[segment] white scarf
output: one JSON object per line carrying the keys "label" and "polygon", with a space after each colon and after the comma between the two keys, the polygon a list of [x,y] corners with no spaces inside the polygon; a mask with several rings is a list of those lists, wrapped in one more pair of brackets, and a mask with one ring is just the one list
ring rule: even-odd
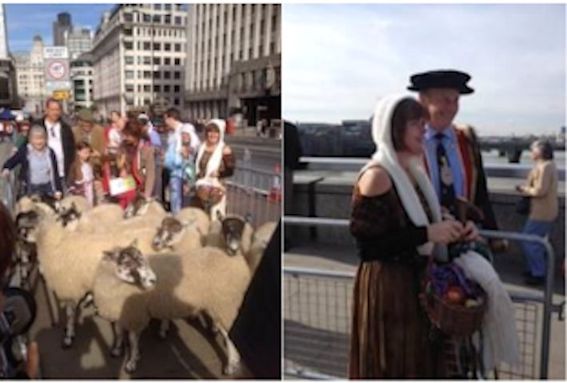
{"label": "white scarf", "polygon": [[[204,177],[202,178],[213,178],[213,174],[218,171],[221,165],[222,158],[225,145],[224,141],[225,127],[225,121],[218,119],[213,119],[208,122],[207,125],[212,124],[216,125],[219,130],[219,141],[211,156],[208,161]],[[206,136],[205,141],[199,149],[196,161],[197,174],[201,174],[201,160],[206,148]],[[200,179],[197,183],[199,184]]]}
{"label": "white scarf", "polygon": [[[374,114],[372,126],[372,136],[377,148],[370,162],[362,169],[361,173],[374,164],[378,164],[388,172],[394,184],[403,206],[414,225],[419,226],[428,226],[430,222],[410,179],[400,164],[392,142],[392,117],[396,106],[405,99],[413,97],[406,95],[392,95],[382,99],[377,103]],[[433,222],[441,222],[441,212],[440,205],[432,185],[427,175],[423,169],[421,157],[417,156],[410,161],[409,170],[425,197],[433,216]],[[418,252],[423,255],[428,255],[432,252],[434,245],[430,242],[419,247]]]}

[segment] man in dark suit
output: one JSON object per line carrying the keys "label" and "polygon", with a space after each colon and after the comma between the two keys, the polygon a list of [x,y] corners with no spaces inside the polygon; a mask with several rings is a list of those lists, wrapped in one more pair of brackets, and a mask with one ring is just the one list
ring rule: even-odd
{"label": "man in dark suit", "polygon": [[46,102],[46,108],[45,115],[42,120],[37,122],[46,129],[48,138],[48,145],[55,152],[59,171],[59,176],[65,191],[65,181],[67,178],[70,167],[75,157],[75,142],[73,133],[71,127],[62,120],[62,107],[59,101],[49,98]]}

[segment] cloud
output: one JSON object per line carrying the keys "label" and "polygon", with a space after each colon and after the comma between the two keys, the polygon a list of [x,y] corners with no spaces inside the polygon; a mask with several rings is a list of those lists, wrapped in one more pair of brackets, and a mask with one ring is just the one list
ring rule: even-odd
{"label": "cloud", "polygon": [[349,118],[368,118],[377,99],[386,94],[405,90],[410,74],[436,68],[457,68],[473,74],[471,85],[477,90],[473,96],[463,97],[459,118],[478,123],[481,133],[490,134],[494,129],[529,133],[534,130],[556,131],[565,122],[565,7],[561,5],[433,5],[391,5],[381,4],[358,6],[317,5],[309,6],[286,4],[283,8],[283,116],[298,121],[336,122]]}

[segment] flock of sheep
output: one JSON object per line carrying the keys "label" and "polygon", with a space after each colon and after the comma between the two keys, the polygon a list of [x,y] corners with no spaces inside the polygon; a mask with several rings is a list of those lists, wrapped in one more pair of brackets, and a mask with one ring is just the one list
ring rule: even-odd
{"label": "flock of sheep", "polygon": [[239,368],[240,360],[237,350],[227,335],[237,315],[249,283],[276,226],[276,222],[269,222],[254,230],[246,218],[238,216],[210,217],[200,209],[188,207],[171,217],[158,202],[141,198],[133,202],[125,212],[116,204],[103,204],[90,209],[82,197],[71,196],[59,201],[42,201],[26,197],[19,200],[14,213],[19,232],[17,260],[22,265],[32,260],[36,251],[39,271],[48,287],[65,307],[66,319],[63,347],[71,347],[75,334],[75,324],[80,310],[90,304],[94,304],[98,315],[112,323],[116,335],[112,349],[113,357],[123,354],[125,337],[130,345],[124,369],[129,373],[135,372],[140,357],[139,336],[153,318],[161,320],[160,336],[164,337],[171,319],[196,317],[207,325],[212,334],[220,334],[227,349],[227,360],[223,370],[225,374],[231,375]]}

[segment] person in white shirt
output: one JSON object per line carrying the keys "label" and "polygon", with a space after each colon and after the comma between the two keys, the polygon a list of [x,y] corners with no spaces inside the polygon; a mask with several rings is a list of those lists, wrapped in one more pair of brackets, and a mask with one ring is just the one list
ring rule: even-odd
{"label": "person in white shirt", "polygon": [[71,127],[62,120],[62,108],[60,102],[50,97],[46,102],[45,107],[45,116],[39,123],[46,129],[48,141],[48,145],[55,153],[58,167],[59,177],[65,191],[65,181],[69,173],[70,167],[75,157],[75,141]]}

